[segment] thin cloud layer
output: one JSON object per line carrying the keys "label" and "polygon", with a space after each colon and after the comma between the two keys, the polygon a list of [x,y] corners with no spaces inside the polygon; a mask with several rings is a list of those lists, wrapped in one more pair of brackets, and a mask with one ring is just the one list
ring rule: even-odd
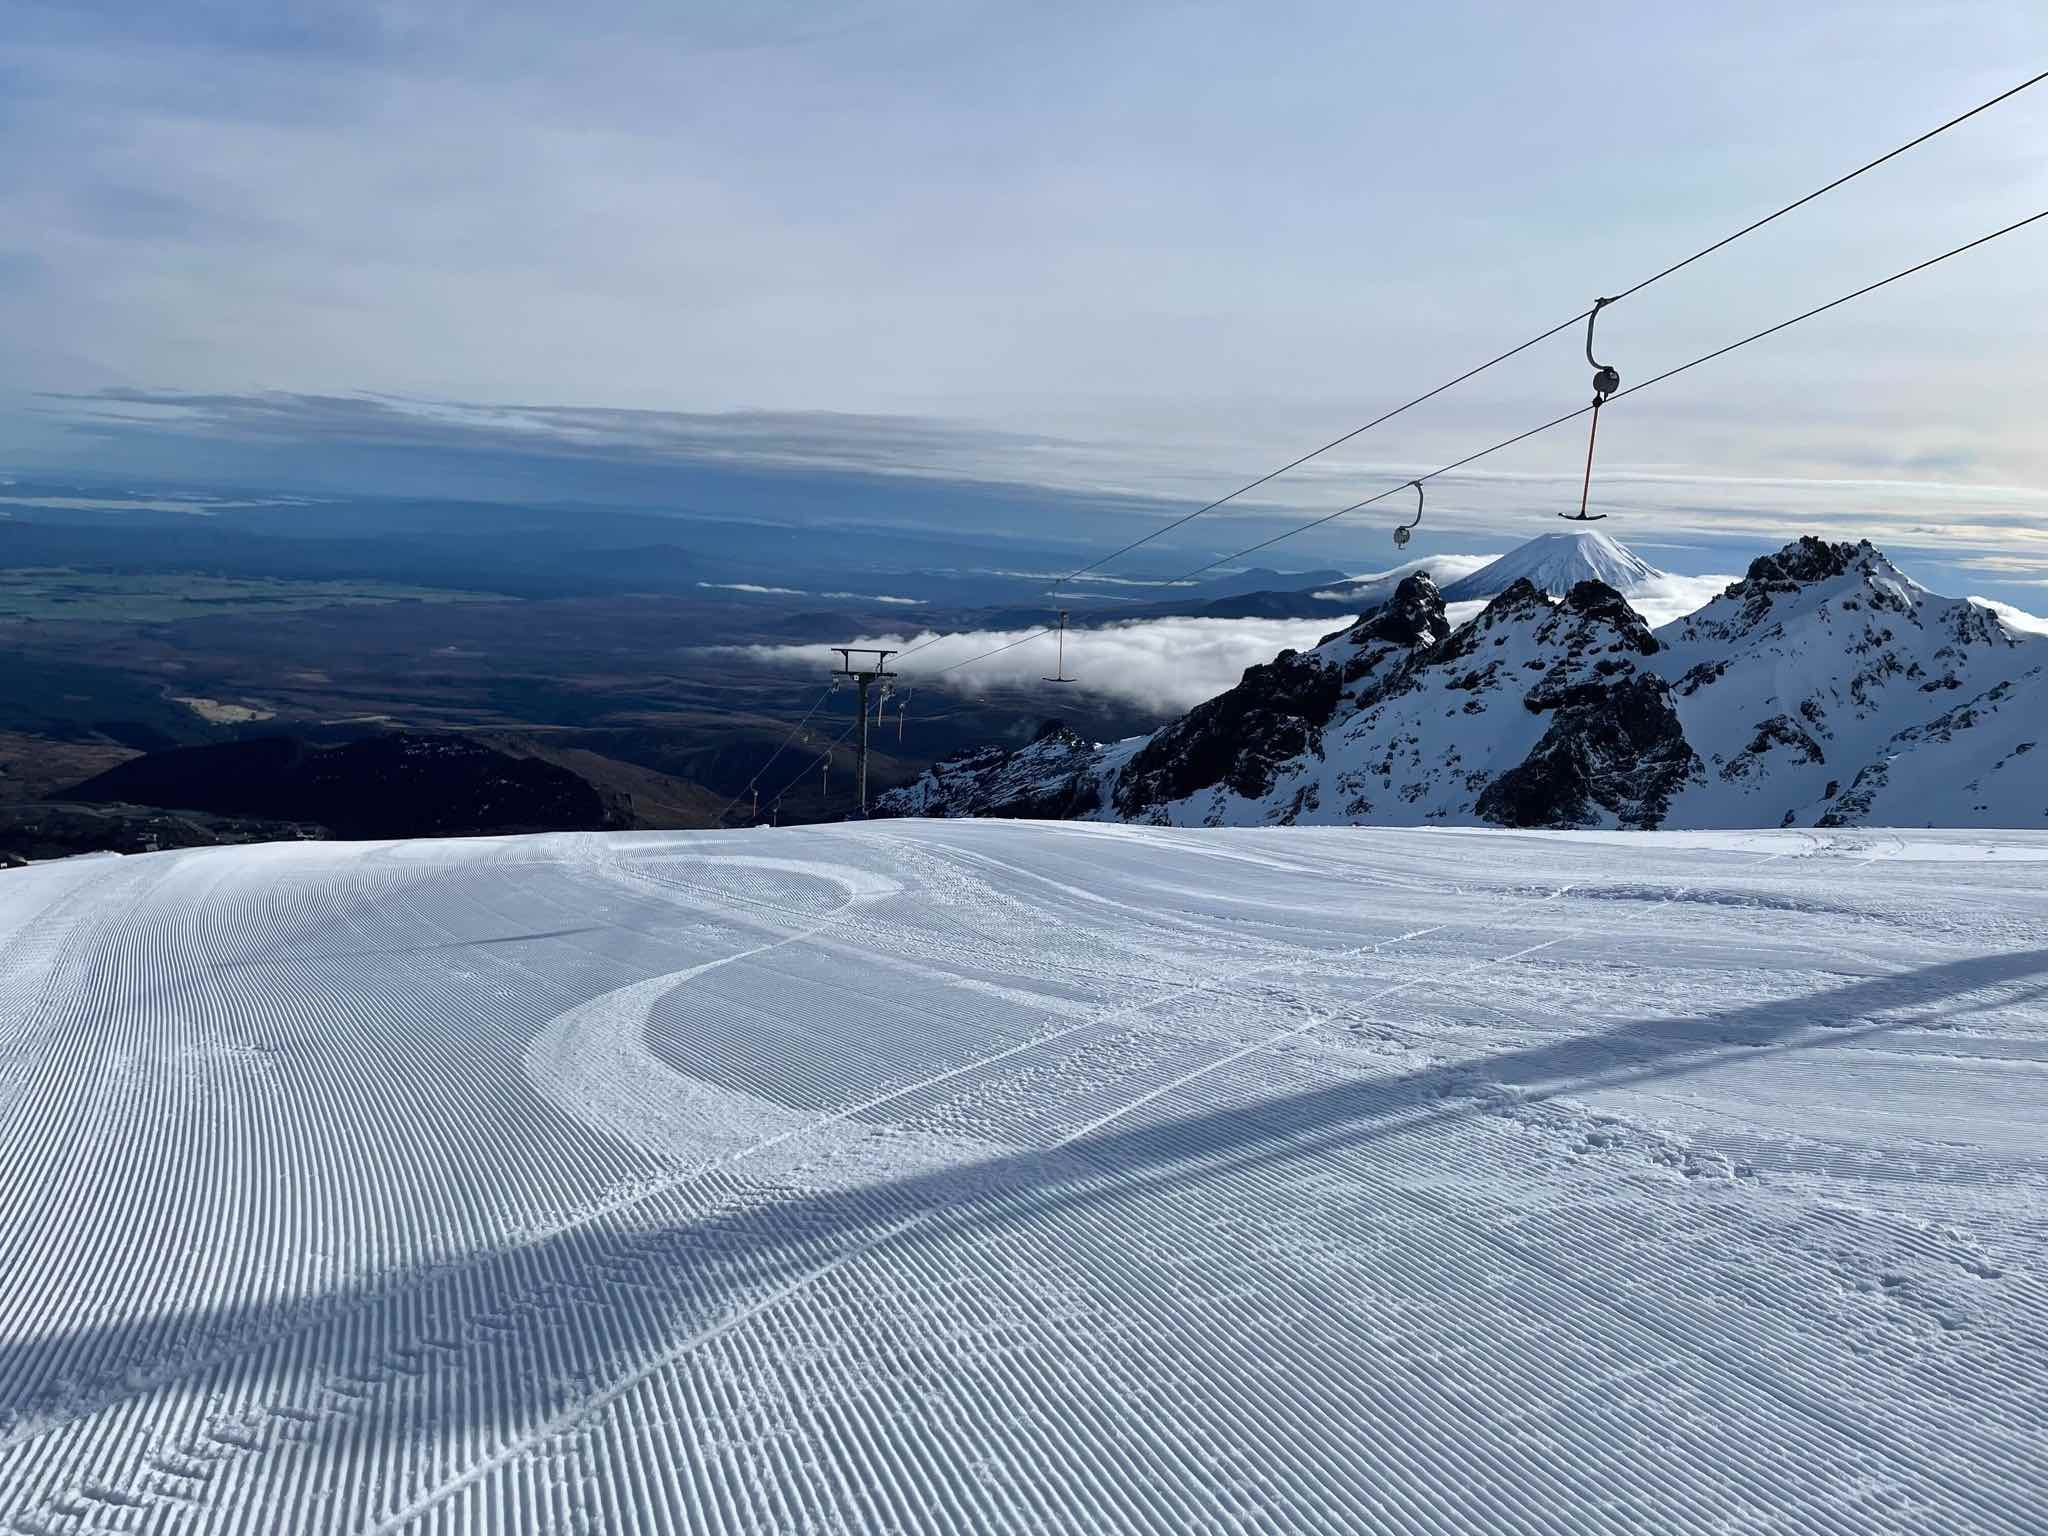
{"label": "thin cloud layer", "polygon": [[[888,522],[1109,550],[1378,415],[1635,277],[1661,270],[1805,188],[2017,80],[2042,37],[2039,7],[2003,0],[1899,8],[1874,27],[1867,2],[1818,0],[1765,51],[1716,7],[1624,6],[1566,37],[1539,6],[1415,7],[1402,24],[1403,57],[1453,59],[1485,88],[1446,98],[1427,68],[1357,90],[1357,62],[1387,45],[1373,8],[1308,0],[1293,29],[1320,42],[1274,62],[1257,8],[944,6],[889,0],[843,8],[682,6],[591,0],[573,16],[531,0],[476,7],[14,2],[0,37],[8,147],[0,180],[0,463],[381,494],[597,500],[763,514],[701,468],[879,478],[923,509],[890,509]],[[1614,528],[1693,544],[1680,570],[1715,569],[1801,533],[1876,540],[1895,556],[2019,558],[2048,539],[2048,439],[2038,430],[2044,224],[1616,402],[1604,419],[1592,499]],[[1634,384],[2037,208],[2048,91],[2032,90],[1697,264],[1602,320],[1602,343]],[[1291,561],[1352,568],[1408,515],[1405,483],[1584,402],[1587,371],[1574,334],[1534,347],[1162,540],[1190,558],[1117,567],[1171,574],[1372,495],[1388,499],[1283,547]],[[1576,421],[1429,482],[1422,545],[1505,548],[1575,503],[1585,438]],[[1555,110],[1560,69],[1602,83],[1604,110],[1630,130],[1598,146]],[[1321,194],[1357,175],[1357,145],[1402,140],[1365,199]],[[2025,563],[1969,584],[2024,604]],[[1090,501],[1056,527],[1038,513],[1062,495]],[[1838,68],[1839,38],[1855,35],[1857,68]]]}
{"label": "thin cloud layer", "polygon": [[[903,486],[906,498],[890,509],[908,525],[1005,538],[1051,533],[1106,544],[1144,533],[1208,500],[1244,469],[1211,446],[1035,434],[943,417],[800,411],[689,412],[467,402],[384,395],[200,393],[123,387],[46,397],[41,408],[106,459],[153,448],[231,467],[238,452],[260,455],[267,482],[279,465],[377,465],[376,472],[415,473],[443,465],[447,484],[513,483],[569,500],[594,495],[613,474],[633,475],[636,499],[689,498],[688,475],[725,472],[833,477]],[[1625,542],[1647,551],[1678,551],[1658,564],[1719,563],[1733,543],[1759,554],[1805,532],[1836,539],[1872,538],[1896,558],[1972,575],[2007,601],[2048,580],[2048,491],[2023,486],[1833,477],[1750,477],[1633,469],[1618,457],[1599,473],[1595,499]],[[1454,552],[1406,562],[1458,575],[1473,542],[1518,542],[1577,496],[1577,474],[1484,465],[1435,478],[1418,543],[1452,545]],[[1205,516],[1138,558],[1246,547],[1414,472],[1415,464],[1347,459],[1338,453]],[[1406,504],[1373,505],[1259,556],[1288,562],[1354,565],[1361,547],[1383,549]],[[1160,584],[1141,575],[1097,570],[1081,577],[1095,603]],[[1007,500],[971,505],[978,494],[1001,492]]]}
{"label": "thin cloud layer", "polygon": [[50,409],[88,435],[117,438],[130,435],[193,436],[225,441],[344,444],[468,455],[540,456],[645,464],[664,463],[942,478],[994,478],[1046,460],[1053,441],[962,422],[920,417],[817,411],[746,410],[699,412],[492,403],[367,394],[207,393],[112,387],[85,394],[49,394]]}
{"label": "thin cloud layer", "polygon": [[701,589],[729,591],[752,595],[797,596],[817,596],[825,599],[846,600],[894,606],[927,606],[923,598],[892,595],[866,594],[849,591],[824,591],[813,594],[808,589],[744,582],[713,582],[700,580],[694,584]]}

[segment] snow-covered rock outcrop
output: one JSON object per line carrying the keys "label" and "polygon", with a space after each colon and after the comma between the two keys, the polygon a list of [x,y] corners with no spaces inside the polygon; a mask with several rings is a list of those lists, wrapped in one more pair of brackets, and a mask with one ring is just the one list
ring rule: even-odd
{"label": "snow-covered rock outcrop", "polygon": [[999,815],[1015,819],[1075,819],[1098,811],[1102,804],[1102,765],[1107,749],[1088,742],[1058,720],[1047,720],[1029,744],[1014,750],[991,746],[967,750],[941,761],[911,784],[881,796],[877,813],[895,816]]}
{"label": "snow-covered rock outcrop", "polygon": [[1363,823],[1655,828],[1855,824],[2037,826],[2048,820],[2048,756],[2035,750],[2048,731],[2048,641],[2015,633],[1984,607],[1921,589],[1871,546],[1803,539],[1753,563],[1747,575],[1697,613],[1653,634],[1610,584],[1582,580],[1557,600],[1521,578],[1455,631],[1427,575],[1405,578],[1389,602],[1305,653],[1287,652],[1152,736],[1096,747],[1055,726],[1015,754],[992,748],[954,757],[880,803],[883,814],[1086,817],[1180,825]]}
{"label": "snow-covered rock outcrop", "polygon": [[1710,774],[1674,806],[1673,825],[1717,827],[1787,824],[2040,825],[2048,811],[2048,760],[2025,761],[2032,742],[2048,734],[2048,712],[2041,709],[2048,644],[2013,631],[1980,605],[1931,593],[1904,575],[1868,542],[1831,544],[1809,537],[1752,563],[1746,577],[1699,611],[1658,631],[1680,715]]}
{"label": "snow-covered rock outcrop", "polygon": [[[1206,702],[1144,742],[1117,778],[1114,809],[1125,819],[1158,819],[1155,808],[1206,791],[1248,802],[1264,802],[1282,779],[1299,780],[1299,761],[1323,758],[1323,731],[1337,715],[1348,686],[1369,680],[1450,635],[1442,603],[1427,574],[1404,578],[1390,601],[1308,653],[1283,652],[1273,663],[1248,669],[1240,686]],[[1312,786],[1295,787],[1296,818]]]}
{"label": "snow-covered rock outcrop", "polygon": [[1290,823],[1301,821],[1490,821],[1511,825],[1656,825],[1673,793],[1705,771],[1684,741],[1666,684],[1643,665],[1658,647],[1639,617],[1610,588],[1583,582],[1558,604],[1524,581],[1454,632],[1433,582],[1419,574],[1403,580],[1392,601],[1306,653],[1285,653],[1151,737],[1088,751],[1063,732],[1049,731],[1020,753],[962,753],[882,802],[886,813],[933,815],[1078,815],[1179,825]]}

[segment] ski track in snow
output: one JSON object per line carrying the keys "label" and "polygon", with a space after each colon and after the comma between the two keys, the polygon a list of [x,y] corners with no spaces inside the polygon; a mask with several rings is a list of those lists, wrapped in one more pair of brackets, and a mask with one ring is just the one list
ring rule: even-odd
{"label": "ski track in snow", "polygon": [[1533,835],[1322,829],[1192,832],[1066,824],[910,822],[796,831],[242,848],[58,864],[0,877],[0,1529],[32,1536],[91,1531],[1586,1530],[2034,1530],[2048,1492],[2048,1289],[2039,1270],[2048,1194],[2048,835],[2019,833]]}

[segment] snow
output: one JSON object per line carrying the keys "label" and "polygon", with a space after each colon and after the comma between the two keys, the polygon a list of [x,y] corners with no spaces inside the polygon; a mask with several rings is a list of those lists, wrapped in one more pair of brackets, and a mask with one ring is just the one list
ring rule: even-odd
{"label": "snow", "polygon": [[1767,824],[1788,813],[1804,824],[1829,814],[1892,824],[2040,826],[2048,816],[2048,761],[2031,756],[2048,720],[2048,645],[1971,600],[1934,595],[1865,544],[1840,573],[1785,589],[1756,584],[1732,591],[1657,634],[1664,649],[1654,664],[1673,685],[1686,735],[1708,761],[1707,778],[1672,805],[1671,824],[1715,827]]}
{"label": "snow", "polygon": [[1648,564],[1605,533],[1592,531],[1539,535],[1480,570],[1441,589],[1446,603],[1493,597],[1523,578],[1552,596],[1561,597],[1580,581],[1598,580],[1627,596],[1637,588],[1668,579],[1667,574]]}
{"label": "snow", "polygon": [[[1175,826],[1250,826],[1289,823],[1426,825],[1483,822],[1481,798],[1500,777],[1525,762],[1552,729],[1555,714],[1526,704],[1534,692],[1565,699],[1581,688],[1610,689],[1649,669],[1650,635],[1622,604],[1580,611],[1525,589],[1488,605],[1427,656],[1429,664],[1407,669],[1408,647],[1339,633],[1295,664],[1348,682],[1335,713],[1311,743],[1263,777],[1226,773],[1193,790],[1130,782],[1141,742],[1093,764],[1093,817],[1110,820],[1128,817]],[[889,802],[891,810],[923,815],[933,808],[936,772]],[[1218,728],[1228,746],[1243,738],[1275,738],[1270,727]],[[1024,761],[1021,754],[1015,770],[1050,772],[1065,764]],[[1258,693],[1269,685],[1249,679],[1243,687]]]}
{"label": "snow", "polygon": [[0,876],[0,1510],[11,1532],[1308,1531],[2030,1530],[2048,1496],[2042,1213],[2048,1192],[2048,833],[1829,831],[1621,834],[904,821],[792,830],[229,848],[45,865]]}
{"label": "snow", "polygon": [[1973,603],[1991,610],[2000,618],[2006,628],[2016,633],[2039,635],[2048,635],[2048,619],[1999,600],[1973,595],[1969,600]]}
{"label": "snow", "polygon": [[[1290,733],[1286,713],[1194,715],[1151,738],[1183,762],[1208,761],[1207,776],[1128,779],[1148,742],[1052,756],[1021,753],[977,795],[941,781],[947,764],[885,802],[897,814],[1031,813],[1138,819],[1177,826],[1243,826],[1291,823],[1415,825],[1475,823],[1719,828],[1860,825],[2048,827],[2048,640],[1976,600],[1942,597],[1908,578],[1874,547],[1804,540],[1768,557],[1698,610],[1649,634],[1611,600],[1555,603],[1526,589],[1485,604],[1447,604],[1448,642],[1409,658],[1344,631],[1300,656],[1292,670],[1344,681],[1334,712]],[[1577,692],[1610,698],[1604,721],[1578,725],[1562,751],[1589,754],[1583,777],[1600,792],[1594,805],[1557,793],[1536,796],[1538,816],[1490,795],[1552,737],[1557,705]],[[1248,673],[1231,700],[1271,694],[1274,678]],[[1622,688],[1647,677],[1669,686],[1668,704]],[[1244,772],[1244,760],[1275,741],[1269,772]],[[1626,727],[1636,734],[1624,749],[1607,743]]]}

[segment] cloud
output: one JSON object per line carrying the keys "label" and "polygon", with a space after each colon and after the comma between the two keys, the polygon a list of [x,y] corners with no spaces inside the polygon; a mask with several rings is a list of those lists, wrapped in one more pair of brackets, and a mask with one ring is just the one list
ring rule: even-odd
{"label": "cloud", "polygon": [[[444,408],[454,450],[842,467],[1043,486],[1189,509],[1443,380],[1584,301],[1587,227],[1618,278],[1652,271],[1785,198],[1783,147],[1885,136],[1879,103],[1978,99],[1982,72],[1967,50],[1941,49],[1941,7],[1907,7],[1875,28],[1838,0],[1763,57],[1742,54],[1743,28],[1673,22],[1667,7],[1622,8],[1599,29],[1561,41],[1536,8],[1418,9],[1402,37],[1410,57],[1460,57],[1488,84],[1445,108],[1419,79],[1363,95],[1350,88],[1371,12],[1320,0],[1303,23],[1330,43],[1263,67],[1258,15],[1246,8],[863,5],[706,7],[595,0],[574,29],[536,0],[478,6],[18,1],[7,10],[0,373],[26,391],[165,381],[197,401],[259,380],[300,402],[295,430],[431,442],[432,400],[578,403]],[[2041,496],[1999,518],[1964,517],[1931,478],[2043,483],[2035,337],[2009,317],[2038,312],[2048,274],[2028,233],[1612,407],[1595,488],[1605,507],[1781,541],[1784,529],[1880,532],[1908,523],[2043,524]],[[1824,198],[1799,214],[1799,239],[1742,240],[1602,325],[1637,380],[1929,252],[1931,231],[1987,229],[2032,186],[2034,161],[1998,147],[2039,142],[2044,98],[2035,93],[1887,168],[1885,198]],[[1327,510],[1466,454],[1580,400],[1584,373],[1567,335],[1214,514],[1219,550],[1277,508]],[[1491,533],[1568,505],[1584,435],[1571,426],[1431,484],[1424,535]],[[1633,129],[1589,171],[1583,144],[1548,107],[1561,48]],[[1398,135],[1425,110],[1433,132],[1375,168],[1375,198],[1321,197],[1355,143]],[[174,430],[283,434],[217,402]],[[1193,111],[1176,81],[1211,79],[1233,111]],[[333,404],[362,389],[402,405],[367,423]],[[1826,67],[1844,24],[1860,38],[1855,72]],[[1773,100],[1771,144],[1758,143],[1747,102]],[[67,444],[73,462],[114,463],[99,438]],[[1718,89],[1738,57],[1751,92]],[[1338,528],[1383,526],[1377,507]]]}
{"label": "cloud", "polygon": [[45,495],[0,495],[0,502],[49,510],[98,510],[116,513],[134,511],[168,512],[204,517],[217,515],[220,510],[296,505],[298,498],[230,499],[184,496],[144,497],[88,497]]}
{"label": "cloud", "polygon": [[[746,514],[731,485],[676,479],[677,474],[809,474],[808,491],[769,493],[771,515],[781,520],[846,515],[1000,535],[1119,540],[1188,511],[1184,503],[1103,490],[1123,480],[1101,445],[1010,433],[945,419],[818,412],[682,412],[478,403],[368,395],[224,394],[122,388],[53,397],[50,408],[89,436],[180,445],[200,463],[231,464],[235,443],[265,456],[263,484],[282,468],[325,462],[374,481],[394,465],[449,464],[445,489],[501,483],[573,500],[621,495],[637,504],[705,501]],[[1995,588],[2041,579],[2048,496],[2024,488],[1664,474],[1617,469],[1603,477],[1620,532],[1687,531],[1703,564],[1738,538],[1760,553],[1798,532],[1877,539],[1897,554],[1926,550],[1933,563],[1973,564]],[[1455,545],[1530,532],[1527,506],[1556,500],[1569,487],[1552,475],[1469,471],[1435,481],[1422,542],[1452,541],[1453,549],[1366,574],[1382,578],[1425,566],[1450,581],[1481,562]],[[1292,477],[1291,501],[1233,503],[1123,562],[1137,573],[1088,572],[1095,602],[1160,586],[1142,571],[1183,569],[1194,549],[1225,550],[1283,529],[1320,497],[1349,493],[1356,485],[1313,463]],[[1354,565],[1361,538],[1382,544],[1372,508],[1277,550],[1292,562]],[[833,501],[834,487],[875,486],[860,511]],[[1189,473],[1186,483],[1209,495],[1221,481]],[[1094,487],[1095,501],[1078,501],[1076,487]]]}
{"label": "cloud", "polygon": [[1646,581],[1636,590],[1626,594],[1626,600],[1653,630],[1695,612],[1716,597],[1739,578],[1731,575],[1682,576],[1666,574]]}
{"label": "cloud", "polygon": [[818,594],[829,599],[854,600],[890,605],[911,606],[926,606],[926,600],[913,597],[886,595],[874,595],[843,591],[834,591]]}
{"label": "cloud", "polygon": [[744,593],[762,595],[809,595],[802,589],[746,583],[719,583],[699,581],[695,584],[699,588],[734,591]]}
{"label": "cloud", "polygon": [[1963,559],[1953,562],[1959,569],[1976,572],[1986,572],[2013,585],[2048,585],[2048,557],[2027,554],[1983,556]]}
{"label": "cloud", "polygon": [[962,422],[906,416],[816,411],[743,410],[706,412],[491,403],[378,394],[212,393],[110,387],[87,393],[52,393],[46,396],[65,419],[90,433],[197,435],[212,439],[328,443],[656,463],[664,462],[947,478],[981,476],[1013,459],[1042,459],[1050,441]]}
{"label": "cloud", "polygon": [[[320,466],[327,484],[373,489],[393,476],[411,493],[468,495],[499,486],[571,500],[624,499],[636,505],[706,502],[742,516],[762,505],[779,522],[837,516],[1015,540],[1058,539],[1099,550],[1182,516],[1242,472],[1209,447],[1061,437],[938,417],[806,411],[697,412],[478,402],[392,395],[194,392],[120,387],[47,396],[45,409],[93,442],[95,455],[135,454],[138,443],[217,468],[253,455],[252,483],[283,484]],[[1758,554],[1798,533],[1877,540],[1895,555],[1983,571],[1982,581],[2007,597],[2048,576],[2048,492],[2024,487],[1870,479],[1697,474],[1614,466],[1601,471],[1602,500],[1619,535],[1685,533],[1699,563],[1720,562],[1739,541]],[[1271,536],[1414,466],[1333,459],[1316,461],[1123,559],[1118,570],[1085,573],[1092,603],[1163,585],[1155,578]],[[1574,475],[1479,467],[1434,479],[1420,543],[1451,545],[1372,576],[1428,567],[1448,581],[1480,564],[1469,546],[1542,527],[1530,512],[1573,500]],[[1356,564],[1361,540],[1383,549],[1393,513],[1372,506],[1274,550],[1292,564]],[[759,492],[722,476],[783,475],[785,488]],[[443,467],[425,486],[404,479]]]}
{"label": "cloud", "polygon": [[[1066,666],[1078,689],[1163,714],[1180,713],[1236,684],[1247,667],[1270,661],[1283,649],[1309,649],[1342,625],[1330,620],[1301,621],[1172,619],[1120,623],[1067,633],[1065,649]],[[1028,641],[1034,630],[981,630],[937,637],[932,633],[872,637],[859,643],[902,648],[930,644],[896,665],[908,684],[978,694],[992,689],[1041,688],[1056,661],[1052,636]],[[837,661],[828,646],[805,645],[737,647],[757,659],[797,666],[827,668]],[[1019,640],[1026,642],[949,673],[941,670]]]}

